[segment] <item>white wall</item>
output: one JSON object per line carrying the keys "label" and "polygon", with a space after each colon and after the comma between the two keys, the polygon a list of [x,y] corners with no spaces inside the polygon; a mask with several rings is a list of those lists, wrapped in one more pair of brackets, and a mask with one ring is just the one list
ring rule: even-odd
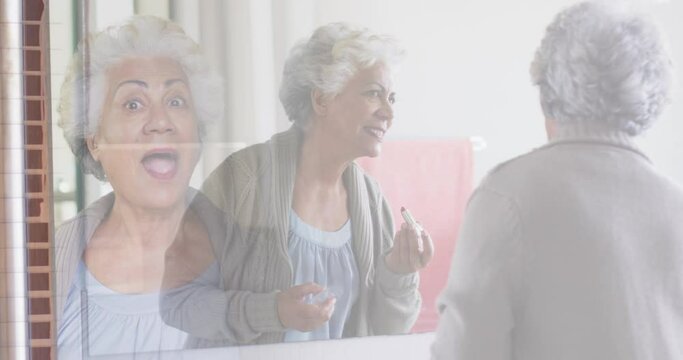
{"label": "white wall", "polygon": [[[475,184],[496,164],[542,145],[545,141],[543,122],[536,89],[531,84],[528,72],[529,65],[546,27],[556,13],[577,0],[422,0],[263,0],[253,1],[229,0],[171,0],[175,9],[174,17],[203,44],[209,57],[226,81],[226,121],[215,126],[204,152],[204,158],[193,181],[195,187],[229,153],[242,146],[267,139],[272,132],[286,129],[289,125],[277,96],[284,59],[297,40],[308,37],[317,26],[336,21],[351,22],[396,36],[407,50],[407,57],[396,79],[398,96],[394,126],[387,136],[391,139],[479,136],[485,140],[487,149],[475,153]],[[674,102],[656,126],[640,142],[660,170],[683,183],[683,131],[683,92],[679,92]],[[683,13],[682,1],[630,0],[631,2],[650,4],[658,21],[672,39],[671,45],[676,62],[683,65],[683,45],[676,35],[683,34],[683,26],[675,15]],[[99,0],[91,2],[96,14],[95,28],[115,22],[137,10],[154,9],[153,3],[166,11],[168,0],[147,0],[136,3],[132,0]],[[678,73],[679,82],[683,85],[683,72]]]}
{"label": "white wall", "polygon": [[[298,27],[298,37],[308,36],[314,27],[335,21],[348,21],[367,26],[374,30],[393,34],[401,40],[408,53],[397,79],[398,100],[394,126],[388,138],[441,137],[462,137],[481,136],[489,146],[475,155],[475,177],[477,181],[496,164],[537,147],[545,142],[543,118],[538,101],[537,90],[531,84],[528,68],[546,27],[556,13],[577,0],[466,0],[462,1],[434,0],[413,1],[409,0],[320,0],[313,5],[314,21],[306,28]],[[654,129],[641,141],[645,150],[662,171],[683,182],[683,128],[683,99],[679,91],[674,103]],[[679,37],[683,32],[680,16],[683,12],[682,1],[670,2],[639,0],[639,4],[651,2],[657,19],[672,39],[672,47],[676,62],[683,65],[683,47]],[[283,129],[287,124],[280,110],[278,128]],[[678,78],[683,85],[683,71]]]}
{"label": "white wall", "polygon": [[656,6],[654,14],[668,36],[672,54],[677,69],[677,76],[678,88],[672,103],[657,124],[641,139],[640,143],[658,168],[678,181],[683,183],[683,22],[681,22],[681,14],[683,14],[683,0],[673,0]]}
{"label": "white wall", "polygon": [[[318,26],[335,21],[347,21],[392,34],[401,40],[408,55],[397,78],[398,100],[395,121],[389,139],[480,136],[488,145],[486,149],[475,153],[475,182],[479,181],[493,166],[544,143],[543,119],[538,103],[536,89],[530,85],[528,67],[545,28],[556,12],[577,0],[461,0],[425,0],[418,2],[410,0],[261,0],[254,2],[216,0],[197,2],[190,0],[173,0],[177,18],[190,34],[204,44],[207,52],[226,79],[226,122],[215,127],[217,136],[208,145],[192,185],[198,186],[203,178],[228,153],[243,145],[265,140],[271,132],[285,129],[289,126],[277,96],[283,62],[290,48],[297,40],[308,36]],[[683,119],[683,92],[679,91],[673,103],[657,125],[641,139],[640,143],[661,171],[683,183]],[[136,12],[162,15],[169,12],[168,0],[94,0],[90,2],[93,29],[99,29],[122,20]],[[683,33],[683,27],[676,15],[683,13],[682,1],[632,0],[639,3],[652,3],[655,16],[671,39],[672,53],[677,64],[683,64],[683,44],[677,36]],[[89,202],[108,190],[87,176]],[[62,79],[54,79],[53,90],[57,91]],[[678,80],[683,85],[683,72],[679,71]],[[214,45],[222,41],[228,43],[221,48]],[[54,27],[67,26],[62,21]]]}

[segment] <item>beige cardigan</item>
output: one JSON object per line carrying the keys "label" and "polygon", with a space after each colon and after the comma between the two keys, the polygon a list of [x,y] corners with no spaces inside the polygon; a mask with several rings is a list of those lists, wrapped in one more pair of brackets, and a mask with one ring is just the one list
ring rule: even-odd
{"label": "beige cardigan", "polygon": [[[302,134],[294,127],[288,131],[274,135],[270,141],[249,147],[231,155],[209,176],[203,187],[205,194],[226,213],[228,232],[225,242],[213,243],[221,274],[220,287],[226,290],[219,293],[209,291],[195,292],[194,301],[185,295],[179,297],[180,308],[165,318],[167,322],[203,340],[195,339],[193,346],[282,342],[285,331],[277,315],[276,292],[292,286],[292,267],[287,250],[288,230],[297,161]],[[353,162],[342,175],[348,194],[353,237],[353,249],[360,276],[360,292],[344,331],[344,337],[404,333],[410,330],[420,311],[421,299],[418,289],[418,274],[400,275],[390,272],[384,265],[383,257],[393,245],[393,225],[391,212],[375,181],[366,174]]]}
{"label": "beige cardigan", "polygon": [[463,223],[448,282],[438,301],[441,316],[432,351],[432,359],[471,359],[510,360],[580,359],[661,360],[683,359],[683,188],[658,172],[626,133],[597,131],[577,123],[559,128],[556,138],[543,147],[498,166],[486,178],[470,199]]}

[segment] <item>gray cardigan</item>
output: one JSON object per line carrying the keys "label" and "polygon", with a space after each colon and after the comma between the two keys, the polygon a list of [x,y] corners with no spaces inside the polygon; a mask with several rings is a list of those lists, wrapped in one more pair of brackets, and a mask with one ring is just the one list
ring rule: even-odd
{"label": "gray cardigan", "polygon": [[[176,311],[164,315],[164,320],[196,337],[192,346],[267,343],[282,342],[285,332],[277,313],[276,292],[292,286],[292,266],[287,250],[288,229],[297,160],[302,134],[294,127],[288,131],[274,135],[270,141],[249,147],[231,155],[208,177],[203,187],[205,194],[226,214],[228,233],[224,241],[212,244],[219,264],[221,278],[219,286],[222,291],[212,291],[207,288],[184,289],[183,294],[177,292],[165,300],[177,304]],[[366,174],[353,162],[342,175],[347,190],[353,235],[353,249],[360,276],[360,292],[344,331],[344,337],[404,333],[412,327],[421,307],[417,273],[406,275],[394,274],[385,267],[383,258],[393,244],[393,225],[391,212],[375,181]]]}

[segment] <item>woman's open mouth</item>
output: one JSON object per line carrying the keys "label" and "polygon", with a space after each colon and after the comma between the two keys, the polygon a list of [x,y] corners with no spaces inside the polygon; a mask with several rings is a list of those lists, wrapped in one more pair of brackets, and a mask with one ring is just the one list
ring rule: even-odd
{"label": "woman's open mouth", "polygon": [[178,158],[177,151],[170,149],[155,149],[147,152],[144,156],[141,162],[144,168],[150,176],[156,179],[165,180],[172,179],[177,172],[178,166]]}

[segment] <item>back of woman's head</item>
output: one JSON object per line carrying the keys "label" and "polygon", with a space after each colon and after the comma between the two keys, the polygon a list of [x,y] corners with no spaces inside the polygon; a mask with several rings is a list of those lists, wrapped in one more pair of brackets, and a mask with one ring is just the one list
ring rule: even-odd
{"label": "back of woman's head", "polygon": [[532,82],[539,86],[541,103],[546,118],[556,121],[559,126],[580,122],[586,125],[623,131],[631,135],[637,135],[649,127],[659,115],[670,97],[673,75],[672,63],[660,33],[656,26],[644,16],[601,3],[581,3],[562,11],[548,27],[531,67]]}

